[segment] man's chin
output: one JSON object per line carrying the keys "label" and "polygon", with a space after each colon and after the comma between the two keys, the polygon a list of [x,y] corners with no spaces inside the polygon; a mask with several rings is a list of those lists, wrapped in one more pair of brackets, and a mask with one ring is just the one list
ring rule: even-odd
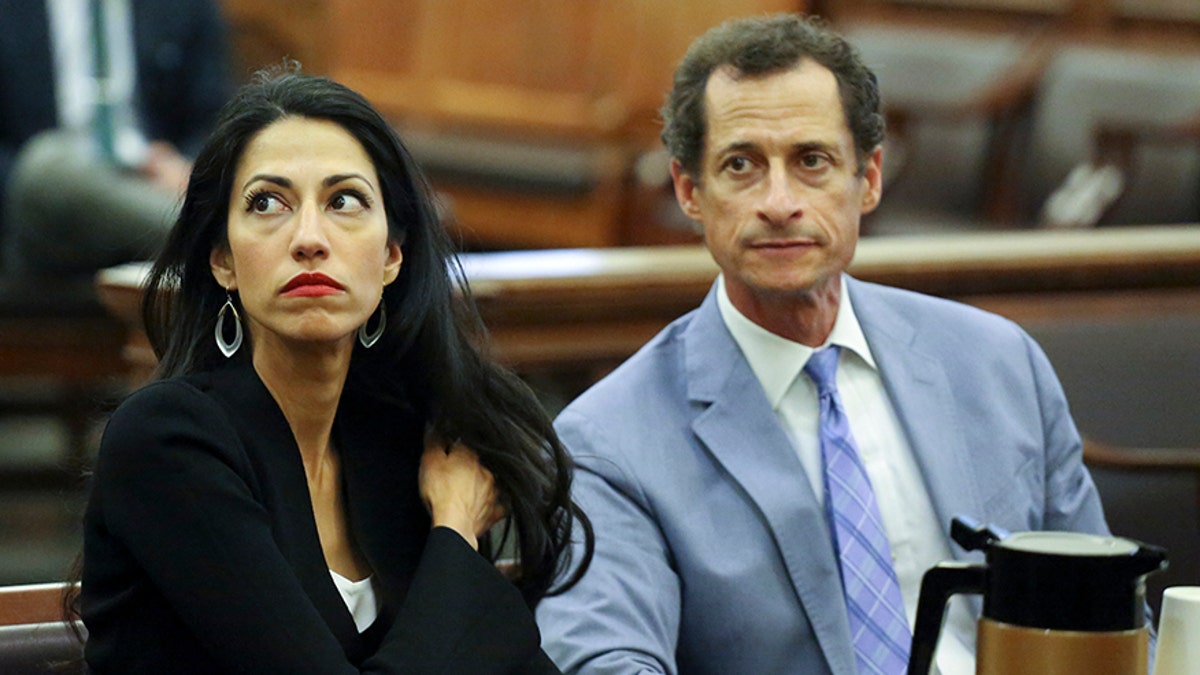
{"label": "man's chin", "polygon": [[766,273],[755,275],[751,284],[758,292],[767,295],[789,296],[804,295],[827,290],[838,277],[838,274],[818,273],[811,270],[784,269],[773,269]]}

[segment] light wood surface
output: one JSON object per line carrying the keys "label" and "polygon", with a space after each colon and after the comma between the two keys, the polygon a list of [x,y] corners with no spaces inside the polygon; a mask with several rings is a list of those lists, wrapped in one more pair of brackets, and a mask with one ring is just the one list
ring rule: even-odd
{"label": "light wood surface", "polygon": [[575,192],[515,188],[511,185],[478,184],[468,171],[488,157],[431,178],[448,205],[448,223],[472,248],[495,249],[607,246],[688,241],[686,235],[643,219],[642,228],[629,228],[635,200],[632,165],[647,147],[658,147],[658,113],[675,67],[695,36],[731,17],[806,9],[807,0],[607,0],[600,2],[453,0],[222,0],[233,30],[238,61],[245,74],[288,56],[302,60],[307,72],[329,76],[361,92],[405,134],[431,133],[470,147],[475,136],[536,147],[559,143],[600,157],[596,167],[581,178],[593,183],[589,189]]}
{"label": "light wood surface", "polygon": [[68,584],[63,582],[0,586],[0,626],[57,622],[63,620],[64,599]]}
{"label": "light wood surface", "polygon": [[[1056,232],[1038,231],[863,238],[849,272],[859,278],[968,302],[1020,321],[1054,317],[1200,312],[1200,226],[1163,226]],[[494,355],[517,369],[604,369],[626,358],[670,321],[699,305],[719,270],[703,246],[545,250],[463,254],[460,258],[474,298],[489,330]],[[108,307],[136,330],[125,357],[144,373],[154,362],[140,328],[138,305],[145,266],[136,264],[103,270],[97,277],[98,292]]]}

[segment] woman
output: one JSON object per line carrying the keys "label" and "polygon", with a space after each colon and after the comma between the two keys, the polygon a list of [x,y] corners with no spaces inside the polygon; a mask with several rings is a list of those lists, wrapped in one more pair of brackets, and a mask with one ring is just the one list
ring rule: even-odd
{"label": "woman", "polygon": [[[448,672],[459,673],[558,672],[540,650],[531,609],[571,565],[568,539],[575,520],[591,542],[590,526],[569,497],[569,461],[537,401],[516,377],[483,359],[471,342],[481,334],[479,319],[453,283],[462,280],[423,178],[390,126],[357,94],[329,80],[282,72],[248,85],[226,106],[219,126],[196,160],[178,222],[150,274],[143,309],[149,338],[160,360],[159,379],[130,396],[113,414],[101,444],[86,521],[80,612],[89,631],[86,657],[94,672]],[[506,514],[514,525],[518,566],[510,582],[489,559],[484,533]],[[587,565],[583,559],[564,584],[571,585]]]}

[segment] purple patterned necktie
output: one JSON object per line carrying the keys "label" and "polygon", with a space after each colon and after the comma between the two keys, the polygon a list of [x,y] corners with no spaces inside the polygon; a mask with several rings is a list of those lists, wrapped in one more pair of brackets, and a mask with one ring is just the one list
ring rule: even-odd
{"label": "purple patterned necktie", "polygon": [[826,510],[839,560],[851,631],[860,673],[904,673],[907,667],[911,637],[904,610],[902,597],[875,495],[853,438],[836,385],[839,347],[831,347],[813,353],[803,370],[817,386],[820,406],[819,429],[820,445],[825,471],[824,477]]}

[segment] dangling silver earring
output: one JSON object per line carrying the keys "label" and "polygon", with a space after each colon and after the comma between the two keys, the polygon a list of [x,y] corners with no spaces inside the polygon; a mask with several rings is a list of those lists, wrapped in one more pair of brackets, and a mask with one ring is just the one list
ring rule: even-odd
{"label": "dangling silver earring", "polygon": [[369,349],[377,343],[383,334],[386,324],[386,313],[384,303],[381,301],[379,305],[379,319],[376,329],[370,333],[367,332],[367,325],[369,324],[370,318],[362,325],[358,328],[358,340],[363,347]]}
{"label": "dangling silver earring", "polygon": [[[237,352],[243,341],[243,330],[238,312],[227,289],[227,300],[221,308],[217,317],[214,333],[216,344],[223,355],[228,358]],[[234,328],[234,336],[232,341],[226,342],[224,338],[224,324],[227,311],[232,313]]]}

